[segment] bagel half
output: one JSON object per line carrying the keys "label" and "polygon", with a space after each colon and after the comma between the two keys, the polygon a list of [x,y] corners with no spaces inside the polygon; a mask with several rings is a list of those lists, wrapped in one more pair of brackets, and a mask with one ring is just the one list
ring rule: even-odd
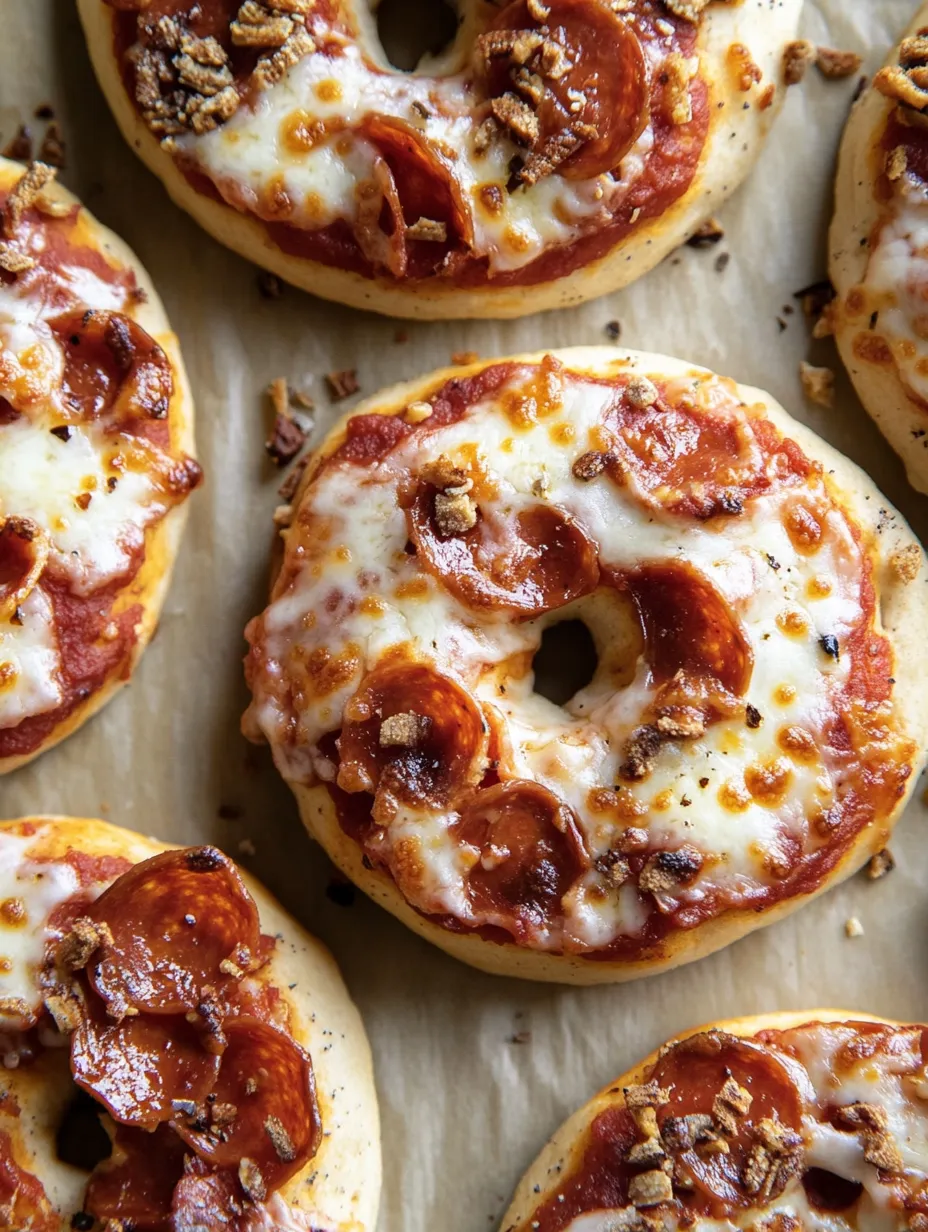
{"label": "bagel half", "polygon": [[[264,268],[323,298],[391,315],[422,318],[507,317],[574,304],[616,290],[648,271],[699,228],[748,174],[783,98],[783,49],[794,39],[802,0],[654,4],[639,0],[617,15],[596,0],[557,0],[546,18],[528,18],[516,2],[504,12],[479,0],[462,3],[455,42],[438,58],[423,62],[411,78],[388,64],[365,3],[347,0],[337,7],[286,5],[293,47],[316,46],[279,74],[242,57],[242,43],[261,37],[232,27],[234,4],[192,24],[192,33],[219,39],[209,50],[235,115],[199,135],[183,131],[196,110],[222,108],[212,87],[177,116],[151,93],[148,60],[141,94],[154,132],[130,92],[140,80],[125,56],[136,35],[136,10],[101,0],[78,0],[95,71],[124,136],[177,202],[220,242]],[[489,27],[529,25],[534,39],[546,20],[555,32],[568,30],[566,46],[588,77],[546,77],[548,93],[592,79],[606,95],[601,104],[588,98],[583,113],[617,164],[627,156],[618,185],[603,154],[585,179],[576,158],[589,158],[582,145],[566,177],[557,170],[509,194],[510,160],[529,156],[505,134],[485,153],[476,132],[489,114],[486,87],[472,81],[475,42]],[[168,73],[190,73],[189,46],[162,32],[146,38]],[[676,151],[652,184],[672,185],[657,196],[639,178],[649,161],[655,131],[660,147]],[[374,195],[395,220],[391,230],[364,221],[355,199]],[[629,20],[648,47],[644,56],[628,39]],[[519,86],[544,110],[534,82]],[[569,123],[552,135],[577,142]],[[515,120],[530,105],[517,99]],[[599,201],[611,201],[604,223]],[[575,54],[569,31],[582,40]],[[255,121],[251,99],[261,97]]]}
{"label": "bagel half", "polygon": [[[456,957],[490,972],[551,981],[598,983],[656,973],[711,952],[784,915],[850,874],[883,848],[915,784],[925,754],[928,708],[917,677],[928,611],[923,555],[908,528],[862,472],[763,394],[678,360],[608,348],[585,348],[446,369],[369,398],[335,428],[308,466],[283,530],[284,550],[268,610],[249,626],[246,668],[254,699],[245,719],[246,735],[269,743],[309,830],[352,881],[418,933]],[[812,716],[834,668],[854,679],[863,662],[879,665],[862,695],[839,711],[884,714],[894,735],[877,760],[896,769],[879,806],[840,824],[848,781],[816,794],[836,771]],[[586,622],[600,657],[593,679],[562,707],[533,692],[532,663],[547,627],[571,618]],[[816,608],[815,594],[872,604],[855,634],[827,635],[834,608]],[[700,689],[724,677],[740,698],[721,720]],[[723,889],[729,867],[755,887],[741,902]],[[783,466],[767,492],[752,495],[749,476]],[[839,741],[864,751],[855,719]],[[805,853],[792,864],[780,842]]]}
{"label": "bagel half", "polygon": [[[4,227],[4,247],[24,259],[25,269],[4,279],[0,294],[3,302],[0,437],[0,557],[9,570],[0,586],[0,774],[17,768],[72,733],[128,681],[157,624],[186,519],[186,497],[202,478],[194,457],[193,404],[179,346],[151,280],[127,245],[93,218],[68,191],[46,177],[54,171],[37,165],[42,188]],[[16,188],[37,175],[17,163],[0,158],[0,196],[8,209]],[[34,544],[47,544],[48,560],[42,565]]]}
{"label": "bagel half", "polygon": [[[180,850],[100,821],[59,817],[40,817],[0,823],[0,876],[6,904],[18,901],[22,911],[14,922],[8,911],[0,925],[0,948],[13,959],[0,976],[0,1032],[5,1064],[0,1081],[0,1227],[34,1227],[54,1232],[80,1226],[71,1220],[84,1209],[88,1172],[60,1160],[55,1138],[77,1093],[68,1064],[67,1045],[41,1007],[54,1005],[47,980],[42,988],[38,981],[46,941],[49,953],[67,926],[60,923],[92,908],[93,901],[130,867],[165,852]],[[275,989],[268,1021],[281,1022],[280,1007],[285,1007],[289,1036],[311,1057],[322,1132],[315,1155],[265,1201],[244,1201],[235,1228],[269,1232],[271,1228],[318,1229],[328,1232],[373,1232],[380,1191],[379,1123],[369,1047],[358,1015],[329,952],[287,915],[261,885],[244,873],[240,874],[258,909],[261,933],[276,940],[271,958],[254,977],[262,989]],[[3,1223],[3,1203],[12,1200],[4,1187],[10,1176],[10,1151],[14,1167],[27,1175],[19,1186],[20,1201],[28,1204],[37,1177],[41,1193],[32,1212],[29,1207],[13,1208],[20,1220],[34,1212],[37,1223]],[[143,1183],[153,1183],[161,1166],[163,1122],[136,1166]],[[13,1006],[25,994],[39,1009],[38,1027],[20,1035],[24,1011]],[[169,930],[173,909],[163,900],[158,927]],[[106,1211],[111,1218],[141,1218],[138,1209]],[[161,1229],[156,1210],[142,1226]],[[119,1176],[126,1193],[137,1196],[134,1184]],[[222,1214],[219,1196],[211,1198],[214,1218]],[[132,1066],[137,1075],[144,1071],[144,1056]],[[123,1074],[121,1090],[137,1090]],[[295,1085],[285,1098],[299,1101]],[[117,1126],[106,1116],[111,1138]],[[94,997],[83,983],[84,1001]]]}

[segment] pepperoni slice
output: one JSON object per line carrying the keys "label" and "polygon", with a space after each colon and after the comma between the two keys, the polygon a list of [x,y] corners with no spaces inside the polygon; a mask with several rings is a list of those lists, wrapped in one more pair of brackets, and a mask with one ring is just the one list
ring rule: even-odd
{"label": "pepperoni slice", "polygon": [[372,265],[386,269],[394,278],[402,278],[406,272],[406,253],[402,207],[395,179],[389,166],[383,158],[377,158],[374,163],[372,177],[358,185],[358,210],[354,230],[355,237],[363,254]]}
{"label": "pepperoni slice", "polygon": [[561,914],[560,901],[588,862],[572,810],[550,791],[531,781],[509,780],[478,791],[464,809],[454,828],[457,840],[479,850],[480,856],[466,878],[467,894],[477,914],[507,917],[508,926],[516,937],[550,923]]}
{"label": "pepperoni slice", "polygon": [[176,1130],[203,1160],[215,1167],[238,1169],[243,1160],[258,1171],[250,1174],[249,1189],[258,1194],[279,1188],[314,1156],[321,1140],[322,1130],[310,1058],[295,1042],[281,1032],[255,1019],[244,1017],[227,1021],[225,1028],[228,1041],[216,1081],[207,1103],[210,1129],[202,1129],[200,1120],[179,1116],[174,1122]]}
{"label": "pepperoni slice", "polygon": [[762,1045],[718,1031],[707,1031],[676,1044],[657,1062],[651,1077],[669,1091],[669,1103],[658,1110],[658,1119],[662,1129],[669,1118],[713,1113],[713,1102],[730,1076],[753,1096],[748,1113],[739,1119],[737,1134],[727,1136],[728,1154],[704,1154],[690,1150],[681,1155],[678,1163],[689,1174],[696,1188],[693,1200],[696,1208],[715,1218],[724,1218],[731,1207],[749,1206],[755,1200],[745,1191],[741,1178],[747,1157],[754,1143],[751,1126],[763,1119],[774,1119],[793,1131],[800,1129],[803,1107],[803,1095],[783,1061]]}
{"label": "pepperoni slice", "polygon": [[560,607],[593,590],[599,579],[598,551],[579,524],[566,513],[550,505],[536,505],[516,515],[499,512],[492,504],[480,512],[476,525],[464,534],[443,538],[434,520],[436,488],[422,482],[407,516],[411,538],[426,567],[449,590],[470,607],[512,612],[527,620]]}
{"label": "pepperoni slice", "polygon": [[60,1217],[52,1210],[41,1181],[34,1175],[25,1171],[14,1158],[11,1137],[5,1132],[0,1130],[0,1227],[7,1229],[27,1229],[31,1232],[59,1232],[61,1225]]}
{"label": "pepperoni slice", "polygon": [[196,1101],[207,1097],[219,1071],[219,1057],[207,1051],[199,1034],[183,1017],[135,1015],[116,1023],[107,1018],[98,1000],[90,997],[83,1020],[71,1039],[71,1068],[75,1082],[105,1106],[115,1120],[127,1125],[150,1129],[174,1116],[173,1100]]}
{"label": "pepperoni slice", "polygon": [[119,313],[93,309],[82,314],[56,318],[50,324],[61,340],[64,352],[64,376],[63,395],[65,406],[80,407],[80,414],[87,419],[108,418],[124,429],[146,421],[166,419],[173,391],[173,380],[170,362],[161,347],[136,322]]}
{"label": "pepperoni slice", "polygon": [[0,523],[0,620],[8,620],[15,614],[17,606],[24,602],[35,587],[44,571],[49,556],[49,541],[47,535],[32,518],[10,517]]}
{"label": "pepperoni slice", "polygon": [[709,581],[685,564],[654,564],[623,575],[618,585],[629,590],[638,610],[645,642],[645,657],[658,684],[670,680],[681,670],[692,677],[711,677],[732,695],[743,696],[749,684],[753,667],[753,653],[744,630],[726,602]]}
{"label": "pepperoni slice", "polygon": [[645,408],[633,403],[623,394],[606,415],[606,424],[615,434],[609,448],[618,458],[611,470],[623,484],[631,477],[642,497],[652,505],[683,516],[704,520],[718,516],[739,516],[747,500],[769,490],[808,477],[813,466],[796,443],[783,437],[769,420],[752,413],[733,398],[707,409],[694,405],[669,403],[663,396]]}
{"label": "pepperoni slice", "polygon": [[116,1127],[112,1157],[93,1170],[83,1204],[85,1212],[95,1216],[104,1226],[109,1219],[142,1232],[161,1232],[169,1226],[174,1190],[184,1171],[184,1144],[169,1126],[163,1124],[153,1133],[121,1126]]}
{"label": "pepperoni slice", "polygon": [[346,723],[337,744],[340,761],[338,784],[345,791],[377,791],[412,805],[439,805],[448,801],[456,791],[479,780],[486,758],[488,731],[480,706],[461,685],[427,665],[404,662],[379,667],[368,675],[346,708]]}
{"label": "pepperoni slice", "polygon": [[[127,1006],[154,1013],[177,1014],[198,1008],[203,988],[229,982],[237,969],[251,968],[259,951],[260,934],[257,908],[231,861],[214,847],[206,847],[166,852],[139,863],[117,880],[91,907],[89,915],[110,928],[113,943],[103,946],[90,969],[91,983],[109,1004],[111,1012],[124,1013]],[[220,965],[232,963],[225,972]]]}
{"label": "pepperoni slice", "polygon": [[[646,126],[649,112],[650,83],[644,52],[632,27],[600,0],[551,0],[542,32],[546,44],[541,55],[553,44],[560,50],[553,53],[562,62],[554,71],[560,75],[541,73],[545,91],[537,110],[540,126],[540,147],[574,131],[595,133],[558,166],[558,173],[568,179],[588,179],[616,168]],[[529,15],[527,0],[515,0],[500,13],[492,28],[498,31],[538,30],[538,23]],[[490,60],[489,89],[493,97],[512,89],[505,59]],[[574,109],[581,98],[582,107]]]}

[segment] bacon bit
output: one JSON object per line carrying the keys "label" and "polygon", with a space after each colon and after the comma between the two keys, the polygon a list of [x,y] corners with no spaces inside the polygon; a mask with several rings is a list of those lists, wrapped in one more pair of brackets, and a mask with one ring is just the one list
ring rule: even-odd
{"label": "bacon bit", "polygon": [[434,503],[434,515],[439,534],[445,539],[466,533],[477,524],[477,506],[470,496],[463,492],[456,491],[436,492]]}
{"label": "bacon bit", "polygon": [[485,153],[499,133],[499,127],[492,116],[488,116],[479,124],[474,137],[474,148],[476,153],[481,154]]}
{"label": "bacon bit", "polygon": [[60,126],[55,120],[49,124],[39,150],[39,159],[46,164],[59,169],[66,167],[66,150]]}
{"label": "bacon bit", "polygon": [[866,866],[866,874],[868,879],[872,881],[880,880],[895,869],[895,859],[888,848],[873,855]]}
{"label": "bacon bit", "polygon": [[239,1112],[235,1104],[217,1102],[210,1105],[209,1113],[211,1126],[215,1129],[220,1130],[224,1129],[233,1123]]}
{"label": "bacon bit", "polygon": [[296,1151],[293,1143],[283,1124],[277,1117],[269,1116],[265,1122],[265,1129],[279,1159],[284,1162],[290,1162],[296,1158]]}
{"label": "bacon bit", "polygon": [[783,65],[785,81],[787,86],[795,85],[802,81],[811,65],[816,61],[817,53],[815,45],[809,40],[795,40],[787,45],[784,51]]}
{"label": "bacon bit", "polygon": [[705,734],[706,726],[704,717],[698,712],[689,713],[685,712],[670,714],[664,714],[658,717],[655,726],[662,739],[673,740],[698,738]]}
{"label": "bacon bit", "polygon": [[890,567],[898,579],[904,583],[910,583],[916,580],[921,569],[922,559],[922,552],[917,544],[911,543],[892,552],[889,559]]}
{"label": "bacon bit", "polygon": [[542,45],[545,40],[539,32],[530,30],[515,31],[507,30],[496,30],[487,32],[478,36],[475,46],[475,52],[485,71],[490,67],[491,60],[498,58],[505,57],[517,65],[524,65]]}
{"label": "bacon bit", "polygon": [[35,267],[36,263],[34,259],[6,240],[0,240],[0,268],[9,273],[15,275],[29,270]]}
{"label": "bacon bit", "polygon": [[818,46],[816,54],[816,66],[824,77],[831,80],[847,78],[858,71],[862,62],[862,57],[857,53]]}
{"label": "bacon bit", "polygon": [[255,70],[255,78],[258,84],[265,88],[276,85],[290,68],[316,49],[315,41],[304,25],[296,25],[293,33],[282,47],[270,55],[263,55],[259,60]]}
{"label": "bacon bit", "polygon": [[674,15],[696,24],[711,0],[664,0],[666,6]]}
{"label": "bacon bit", "polygon": [[662,78],[665,84],[666,100],[671,121],[676,125],[685,125],[693,120],[692,102],[690,91],[690,83],[692,79],[692,72],[687,59],[678,53],[672,53],[665,61]]}
{"label": "bacon bit", "polygon": [[670,1202],[673,1197],[672,1179],[662,1170],[655,1169],[634,1176],[629,1180],[628,1195],[631,1202],[636,1208],[645,1208],[658,1205],[663,1202]]}
{"label": "bacon bit", "polygon": [[748,1113],[754,1098],[749,1091],[737,1083],[733,1077],[729,1076],[720,1091],[713,1100],[712,1115],[715,1123],[722,1132],[731,1137],[737,1134],[740,1120]]}
{"label": "bacon bit", "polygon": [[763,724],[763,717],[758,709],[749,702],[745,708],[746,723],[749,728],[756,730]]}
{"label": "bacon bit", "polygon": [[593,450],[583,454],[574,461],[571,469],[574,477],[584,482],[589,482],[604,472],[608,465],[617,459],[614,453]]}
{"label": "bacon bit", "polygon": [[92,955],[101,945],[113,945],[112,933],[107,923],[98,923],[87,917],[77,917],[70,930],[59,943],[55,955],[56,964],[68,972],[75,972],[84,968]]}
{"label": "bacon bit", "polygon": [[26,125],[20,125],[19,129],[3,150],[3,157],[22,162],[30,162],[33,156],[33,143],[30,131]]}
{"label": "bacon bit", "polygon": [[55,178],[56,169],[40,161],[31,164],[18,181],[8,196],[2,211],[2,232],[5,237],[12,238],[26,211],[34,205],[44,188]]}
{"label": "bacon bit", "polygon": [[633,781],[643,780],[653,767],[653,763],[662,744],[662,739],[656,727],[652,725],[645,725],[635,730],[625,746],[624,760],[618,771],[622,778]]}
{"label": "bacon bit", "polygon": [[900,1152],[889,1130],[885,1111],[876,1105],[864,1103],[856,1103],[837,1109],[836,1116],[840,1123],[857,1130],[863,1141],[865,1161],[883,1171],[897,1175],[903,1171],[904,1165]]}
{"label": "bacon bit", "polygon": [[800,366],[800,378],[803,390],[807,398],[815,404],[828,408],[833,407],[835,375],[833,371],[826,367],[816,367],[802,360]]}
{"label": "bacon bit", "polygon": [[240,6],[236,20],[230,24],[230,33],[233,44],[237,46],[255,48],[281,48],[293,32],[294,23],[291,18],[281,15],[273,15],[263,5],[252,0],[248,0]]}
{"label": "bacon bit", "polygon": [[472,487],[472,482],[465,471],[453,463],[447,454],[443,453],[435,459],[427,461],[419,470],[419,476],[421,480],[443,491],[453,488],[468,490]]}
{"label": "bacon bit", "polygon": [[742,1183],[749,1194],[758,1195],[760,1202],[767,1202],[780,1195],[790,1180],[802,1171],[802,1137],[779,1122],[765,1117],[754,1126],[755,1143],[746,1161],[742,1176]]}
{"label": "bacon bit", "polygon": [[267,1191],[266,1184],[257,1163],[245,1156],[239,1163],[238,1172],[238,1178],[246,1197],[255,1202],[261,1202],[267,1197]]}
{"label": "bacon bit", "polygon": [[671,851],[666,850],[657,852],[648,859],[640,873],[638,883],[641,890],[655,894],[669,894],[692,881],[702,868],[703,857],[693,846],[685,845],[679,849]]}
{"label": "bacon bit", "polygon": [[267,271],[261,271],[257,277],[257,284],[259,292],[263,298],[271,300],[276,300],[281,298],[283,291],[283,285],[281,279],[277,276]]}
{"label": "bacon bit", "polygon": [[634,377],[625,388],[625,396],[632,405],[639,409],[644,409],[654,404],[659,399],[659,393],[655,385],[645,377]]}
{"label": "bacon bit", "polygon": [[526,103],[508,90],[503,96],[492,99],[490,105],[492,113],[496,120],[506,128],[517,143],[528,146],[534,145],[540,137],[540,123],[538,117]]}
{"label": "bacon bit", "polygon": [[864,928],[860,920],[856,917],[850,917],[845,922],[845,933],[848,938],[851,939],[864,935]]}
{"label": "bacon bit", "polygon": [[45,1008],[51,1016],[59,1032],[64,1035],[71,1034],[80,1026],[83,1014],[83,1002],[74,989],[60,985],[57,991],[46,995],[44,1002]]}
{"label": "bacon bit", "polygon": [[446,222],[421,217],[413,224],[406,227],[405,235],[408,239],[429,242],[446,242],[448,237]]}
{"label": "bacon bit", "polygon": [[297,461],[278,489],[279,496],[286,502],[291,502],[298,489],[307,466],[310,460],[308,456],[304,456]]}
{"label": "bacon bit", "polygon": [[331,399],[336,402],[346,399],[359,391],[360,386],[354,369],[347,369],[333,371],[326,374],[325,379],[330,392]]}
{"label": "bacon bit", "polygon": [[699,249],[709,248],[720,242],[724,235],[724,230],[719,222],[715,218],[711,218],[703,224],[687,241],[688,246]]}
{"label": "bacon bit", "polygon": [[430,717],[411,712],[404,712],[385,717],[381,724],[379,736],[380,747],[397,747],[412,748],[420,744],[427,735],[431,725]]}
{"label": "bacon bit", "polygon": [[670,1099],[670,1090],[659,1086],[656,1080],[652,1080],[648,1083],[632,1085],[623,1089],[626,1105],[629,1109],[634,1110],[644,1108],[656,1108],[666,1105]]}
{"label": "bacon bit", "polygon": [[669,1149],[682,1152],[691,1149],[698,1144],[715,1139],[717,1135],[712,1118],[707,1114],[691,1114],[683,1117],[672,1117],[665,1120],[662,1129],[663,1140]]}

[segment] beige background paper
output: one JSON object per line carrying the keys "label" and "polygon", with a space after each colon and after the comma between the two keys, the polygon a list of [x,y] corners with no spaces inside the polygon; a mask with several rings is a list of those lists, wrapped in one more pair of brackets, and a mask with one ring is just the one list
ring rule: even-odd
{"label": "beige background paper", "polygon": [[[183,347],[197,401],[199,449],[207,483],[193,498],[190,525],[159,632],[131,686],[81,732],[35,763],[0,782],[0,817],[48,810],[101,816],[171,841],[216,841],[235,856],[241,839],[251,839],[257,854],[242,859],[334,950],[366,1021],[375,1054],[384,1129],[385,1183],[380,1232],[490,1232],[522,1171],[566,1113],[670,1034],[708,1019],[758,1011],[832,1005],[925,1020],[928,856],[921,788],[892,845],[899,866],[889,879],[872,884],[859,877],[789,919],[695,965],[636,985],[584,990],[531,985],[480,975],[431,949],[361,897],[350,907],[338,906],[324,894],[332,869],[302,831],[294,805],[264,750],[248,747],[237,729],[246,698],[241,669],[243,625],[263,603],[278,475],[263,453],[268,420],[260,392],[272,378],[285,376],[317,398],[319,434],[335,417],[321,376],[329,370],[356,366],[363,393],[446,362],[455,350],[472,349],[484,356],[540,347],[602,342],[607,321],[620,320],[623,344],[679,354],[767,390],[866,468],[925,538],[928,500],[911,491],[898,464],[840,376],[836,406],[829,412],[803,403],[796,373],[810,343],[801,312],[783,316],[794,292],[824,275],[826,228],[837,144],[856,80],[827,83],[814,71],[790,96],[755,176],[722,213],[725,240],[709,253],[683,249],[634,288],[580,308],[510,323],[399,324],[338,308],[289,289],[274,303],[259,296],[255,269],[218,246],[177,210],[121,140],[94,81],[71,0],[0,0],[0,141],[5,144],[22,120],[41,134],[34,107],[51,101],[68,140],[65,182],[134,247],[155,278]],[[916,0],[807,0],[802,33],[818,42],[862,51],[871,73],[912,17]],[[866,935],[847,941],[842,926],[850,915],[860,916]],[[817,361],[839,366],[829,342],[812,352]],[[723,273],[714,267],[721,252],[731,254]]]}

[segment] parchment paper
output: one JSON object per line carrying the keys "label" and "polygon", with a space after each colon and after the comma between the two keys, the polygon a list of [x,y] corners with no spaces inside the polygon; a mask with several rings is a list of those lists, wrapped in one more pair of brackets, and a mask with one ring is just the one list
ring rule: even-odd
{"label": "parchment paper", "polygon": [[[310,842],[266,751],[247,746],[237,727],[247,699],[241,671],[243,625],[264,604],[273,508],[280,477],[263,454],[268,420],[260,391],[274,377],[285,376],[317,397],[319,434],[340,410],[327,402],[322,373],[355,366],[364,393],[444,363],[459,349],[490,356],[521,349],[602,342],[607,321],[620,320],[623,344],[678,354],[762,387],[867,469],[925,538],[928,501],[911,490],[898,463],[854,397],[830,343],[816,343],[811,358],[839,370],[837,405],[829,412],[803,403],[796,371],[811,343],[792,293],[825,274],[825,237],[837,145],[856,79],[827,83],[815,72],[793,90],[753,179],[721,213],[725,239],[709,253],[684,249],[631,289],[581,307],[509,323],[403,324],[348,311],[287,288],[276,303],[261,299],[254,268],[217,245],[177,209],[121,140],[94,81],[71,0],[0,0],[0,136],[4,145],[22,120],[41,133],[33,108],[51,101],[64,127],[69,159],[63,178],[101,219],[127,239],[151,271],[181,339],[197,402],[199,451],[208,480],[193,500],[188,532],[161,625],[132,685],[68,742],[0,783],[0,817],[47,811],[104,817],[169,840],[218,843],[235,856],[242,839],[254,843],[255,856],[240,856],[335,953],[366,1021],[376,1059],[386,1168],[380,1232],[484,1232],[494,1228],[519,1177],[551,1131],[580,1103],[674,1031],[708,1020],[737,1014],[828,1005],[925,1020],[928,854],[920,787],[893,844],[899,867],[878,884],[859,876],[797,914],[696,965],[633,985],[585,990],[533,985],[480,975],[421,942],[359,894],[353,906],[339,906],[325,894],[333,870]],[[912,17],[916,0],[807,0],[802,33],[817,42],[860,50],[871,73]],[[843,922],[856,914],[866,935],[846,940]],[[723,273],[714,267],[723,252],[731,257]]]}

